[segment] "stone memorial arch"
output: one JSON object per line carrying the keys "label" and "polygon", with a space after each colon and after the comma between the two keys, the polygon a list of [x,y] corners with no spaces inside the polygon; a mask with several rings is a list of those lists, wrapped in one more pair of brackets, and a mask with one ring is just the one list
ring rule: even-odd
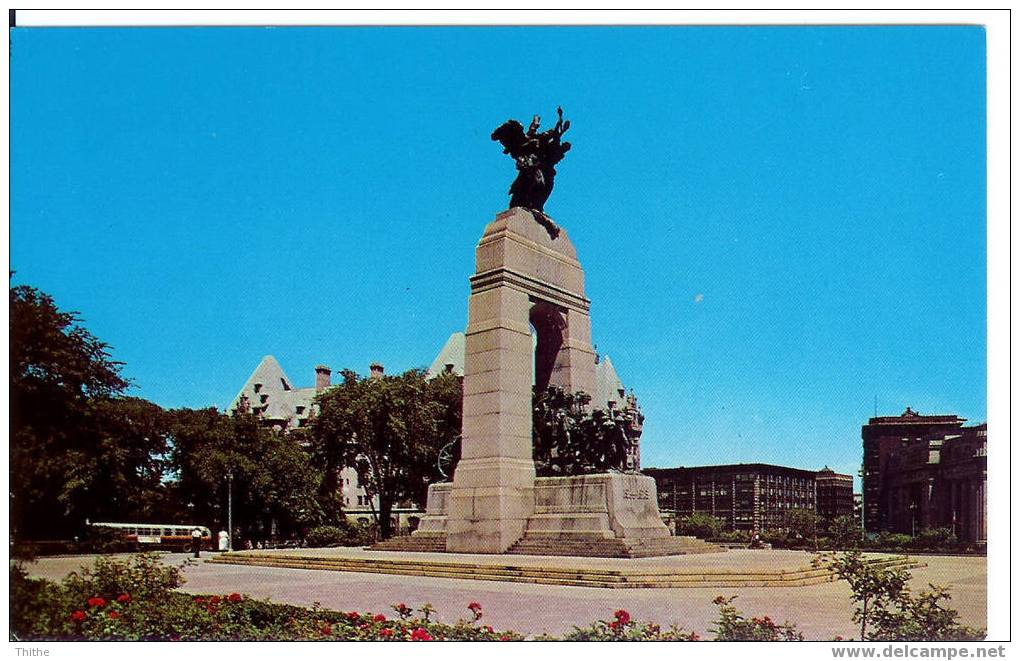
{"label": "stone memorial arch", "polygon": [[430,484],[426,512],[417,531],[410,538],[389,540],[374,547],[383,550],[401,550],[635,557],[719,550],[692,538],[671,537],[659,514],[654,480],[647,476],[623,472],[536,478],[532,434],[532,387],[558,386],[570,392],[596,393],[596,358],[591,344],[590,301],[585,297],[584,274],[570,239],[542,210],[552,188],[557,165],[571,148],[561,138],[570,125],[559,108],[555,127],[539,133],[540,118],[536,115],[527,129],[511,118],[491,134],[515,161],[518,175],[510,187],[510,207],[487,225],[476,248],[475,273],[471,276],[465,341],[461,454],[451,483]]}
{"label": "stone memorial arch", "polygon": [[[532,443],[532,379],[540,390],[553,384],[569,391],[595,392],[595,357],[591,346],[590,303],[584,292],[584,275],[566,231],[553,232],[538,223],[529,211],[516,207],[500,214],[487,226],[476,250],[476,268],[471,283],[465,344],[463,419],[461,455],[448,498],[447,549],[451,551],[504,552],[524,535],[528,518],[534,513],[535,472]],[[531,327],[535,328],[537,343],[533,351]]]}

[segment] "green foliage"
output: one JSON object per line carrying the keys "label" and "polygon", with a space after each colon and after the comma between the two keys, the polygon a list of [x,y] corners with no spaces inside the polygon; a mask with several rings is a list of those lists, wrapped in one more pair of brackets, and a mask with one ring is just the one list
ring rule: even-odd
{"label": "green foliage", "polygon": [[395,619],[382,614],[347,612],[285,605],[250,599],[240,594],[194,596],[175,591],[181,580],[176,568],[160,566],[153,557],[141,556],[129,561],[103,560],[58,584],[28,578],[20,567],[11,567],[11,633],[20,640],[159,641],[303,641],[315,640],[408,641],[454,640],[483,641],[522,640],[522,636],[511,631],[497,631],[480,623],[483,608],[477,603],[468,604],[468,616],[451,625],[431,620],[432,608],[426,604],[416,613],[402,604]]}
{"label": "green foliage", "polygon": [[925,528],[918,533],[910,542],[910,547],[920,550],[928,549],[935,550],[939,550],[953,548],[958,545],[958,540],[956,536],[950,528]]}
{"label": "green foliage", "polygon": [[[9,584],[11,633],[20,640],[112,640],[291,641],[306,640],[419,641],[442,640],[492,641],[523,640],[522,635],[481,625],[484,610],[479,603],[466,604],[469,615],[450,625],[432,620],[435,610],[428,603],[415,610],[402,603],[392,606],[396,616],[298,607],[254,600],[239,594],[193,596],[176,591],[183,579],[178,568],[160,565],[156,555],[140,555],[130,559],[98,559],[94,565],[68,577],[61,585],[29,578],[19,565],[12,565]],[[945,606],[951,595],[943,588],[931,586],[914,598],[905,586],[909,575],[901,570],[876,568],[855,552],[834,559],[831,566],[849,582],[857,605],[853,621],[862,623],[862,640],[883,641],[909,640],[950,641],[981,640],[985,632],[959,625],[957,612]],[[666,630],[656,624],[634,621],[626,610],[617,610],[611,619],[579,627],[562,639],[573,641],[697,641],[698,635],[674,626]],[[733,604],[735,597],[716,597],[720,612],[711,630],[720,641],[800,641],[804,636],[790,623],[777,624],[768,616],[746,618]],[[556,640],[546,635],[538,639]]]}
{"label": "green foliage", "polygon": [[307,546],[314,547],[364,546],[372,543],[374,539],[369,526],[355,525],[344,519],[334,526],[320,526],[310,529],[306,536]]}
{"label": "green foliage", "polygon": [[440,480],[437,464],[440,448],[459,437],[460,427],[462,380],[454,374],[442,374],[428,380],[423,370],[410,370],[400,375],[385,376],[380,379],[362,378],[350,370],[344,370],[341,384],[322,392],[316,399],[319,411],[311,426],[312,455],[325,471],[324,492],[334,491],[341,466],[353,466],[357,469],[360,483],[370,497],[377,496],[379,501],[378,517],[381,536],[386,539],[392,533],[391,514],[393,506],[402,501],[425,502],[428,484]]}
{"label": "green foliage", "polygon": [[705,513],[697,512],[681,518],[677,522],[677,535],[684,535],[697,537],[703,539],[717,538],[720,534],[724,523],[722,520]]}
{"label": "green foliage", "polygon": [[712,602],[719,606],[719,618],[714,622],[715,628],[711,630],[716,634],[715,641],[804,641],[804,635],[797,630],[795,625],[788,622],[777,624],[768,616],[754,617],[748,619],[731,603],[738,597],[734,596],[728,598],[719,596]]}
{"label": "green foliage", "polygon": [[952,641],[983,639],[985,632],[960,625],[957,611],[948,608],[943,604],[951,598],[946,588],[930,585],[915,598],[907,586],[910,573],[900,568],[886,568],[870,563],[856,550],[841,555],[833,560],[832,566],[839,577],[847,580],[852,592],[855,606],[853,621],[860,624],[861,640],[899,641],[904,640]]}
{"label": "green foliage", "polygon": [[[108,502],[109,496],[130,497],[120,483],[104,484],[102,480],[111,476],[116,480],[136,469],[144,471],[151,457],[138,458],[152,444],[158,446],[158,440],[129,436],[114,448],[104,440],[111,436],[105,403],[115,399],[129,384],[120,376],[121,364],[111,359],[107,346],[88,332],[75,312],[61,312],[50,296],[26,285],[10,288],[10,460],[11,530],[17,538],[36,538],[55,535],[70,537],[91,507]],[[87,469],[98,466],[108,466],[108,476],[89,475]]]}
{"label": "green foliage", "polygon": [[858,519],[853,516],[846,515],[835,518],[828,523],[828,535],[830,539],[830,545],[836,549],[841,550],[848,550],[858,548],[862,540],[862,530]]}
{"label": "green foliage", "polygon": [[[322,521],[324,507],[316,496],[322,473],[315,465],[309,453],[295,439],[263,426],[256,416],[249,414],[225,415],[210,407],[202,410],[180,409],[168,411],[172,462],[176,471],[172,490],[178,516],[190,523],[213,522],[220,527],[226,526],[228,473],[233,473],[233,515],[235,527],[247,538],[267,537],[272,521],[276,520],[283,535],[299,533],[304,527]],[[234,539],[235,549],[240,540]]]}
{"label": "green foliage", "polygon": [[[577,627],[562,639],[566,641],[605,642],[635,641],[696,641],[700,639],[696,633],[684,631],[675,625],[664,631],[658,624],[634,621],[627,611],[620,609],[615,612],[613,620],[597,621],[586,627]],[[551,637],[546,637],[545,640],[556,640]]]}
{"label": "green foliage", "polygon": [[[734,530],[730,531],[721,531],[712,538],[715,541],[730,543],[749,543],[752,537],[750,532],[746,530]],[[720,524],[722,524],[721,520],[717,520]],[[682,534],[691,534],[689,533],[679,533]]]}
{"label": "green foliage", "polygon": [[533,395],[533,442],[536,471],[539,476],[580,475],[624,469],[630,428],[636,421],[617,409],[589,409],[591,397],[584,392],[571,393],[554,386]]}
{"label": "green foliage", "polygon": [[788,510],[784,513],[783,525],[795,539],[808,540],[813,540],[817,535],[821,519],[814,511],[808,509],[796,508]]}

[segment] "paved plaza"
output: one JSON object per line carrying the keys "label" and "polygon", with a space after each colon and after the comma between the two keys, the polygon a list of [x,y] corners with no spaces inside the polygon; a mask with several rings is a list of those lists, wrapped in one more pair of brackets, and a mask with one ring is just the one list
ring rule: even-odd
{"label": "paved plaza", "polygon": [[[469,616],[466,605],[474,600],[484,606],[483,622],[499,629],[511,629],[531,635],[546,633],[560,635],[598,619],[611,619],[613,611],[623,607],[635,618],[667,625],[675,623],[707,637],[718,608],[711,602],[717,595],[739,595],[735,604],[747,615],[768,615],[777,621],[790,620],[810,639],[821,640],[836,636],[853,637],[858,634],[851,620],[852,608],[848,586],[842,581],[802,587],[613,589],[541,585],[472,580],[216,564],[205,562],[210,555],[204,553],[202,562],[185,568],[184,592],[215,593],[239,592],[278,602],[310,606],[317,603],[329,609],[381,612],[392,616],[391,605],[402,602],[414,607],[431,602],[443,622]],[[953,598],[949,605],[959,611],[963,625],[986,627],[987,563],[985,557],[920,556],[927,567],[912,569],[911,587],[915,592],[932,583],[948,586]],[[30,574],[56,580],[91,560],[86,556],[43,558],[28,567]],[[693,563],[745,562],[757,565],[767,557],[748,551],[690,558]],[[789,551],[779,552],[789,562],[810,561],[810,553]],[[189,556],[185,554],[165,554],[165,562],[180,564]]]}

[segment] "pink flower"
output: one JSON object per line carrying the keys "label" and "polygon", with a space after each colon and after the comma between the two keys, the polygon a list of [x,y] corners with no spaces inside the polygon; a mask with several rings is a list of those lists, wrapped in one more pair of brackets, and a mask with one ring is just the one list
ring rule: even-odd
{"label": "pink flower", "polygon": [[430,641],[433,639],[428,632],[424,629],[419,627],[412,632],[410,640],[415,641]]}

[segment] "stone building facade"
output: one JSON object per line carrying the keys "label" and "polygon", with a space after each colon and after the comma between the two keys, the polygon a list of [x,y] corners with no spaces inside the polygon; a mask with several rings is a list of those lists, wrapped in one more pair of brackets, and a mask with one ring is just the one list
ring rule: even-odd
{"label": "stone building facade", "polygon": [[816,511],[818,515],[827,520],[831,520],[841,516],[853,516],[855,509],[853,489],[853,476],[837,473],[827,466],[816,474]]}
{"label": "stone building facade", "polygon": [[851,476],[838,474],[830,470],[819,472],[766,464],[733,464],[729,465],[659,469],[651,468],[641,471],[656,479],[660,511],[679,518],[696,513],[708,514],[723,520],[726,529],[759,532],[782,527],[786,512],[793,509],[818,510],[818,476],[822,474],[827,508],[830,516],[851,515],[853,509]]}
{"label": "stone building facade", "polygon": [[964,427],[966,420],[955,415],[921,415],[908,407],[902,415],[871,418],[862,428],[864,456],[863,477],[865,531],[873,533],[884,531],[914,535],[925,528],[950,528],[961,541],[984,542],[987,535],[987,424]]}

